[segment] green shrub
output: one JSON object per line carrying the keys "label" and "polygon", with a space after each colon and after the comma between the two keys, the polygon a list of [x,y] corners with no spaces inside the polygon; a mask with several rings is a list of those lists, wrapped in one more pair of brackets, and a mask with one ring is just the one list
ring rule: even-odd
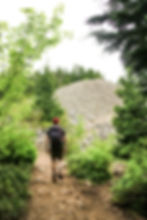
{"label": "green shrub", "polygon": [[131,157],[132,151],[134,151],[136,148],[136,144],[138,148],[138,144],[132,143],[133,144],[129,143],[131,144],[126,144],[124,147],[119,145],[115,145],[117,146],[113,149],[113,152],[114,156],[120,158],[125,159],[129,159]]}
{"label": "green shrub", "polygon": [[78,178],[82,179],[86,179],[91,181],[95,183],[102,183],[110,178],[110,174],[108,168],[109,168],[109,164],[111,159],[109,153],[97,147],[93,146],[86,149],[85,151],[76,153],[70,156],[68,160],[69,169],[70,173]]}
{"label": "green shrub", "polygon": [[138,138],[138,142],[137,140],[134,144],[133,140],[132,143],[127,144],[123,147],[124,146],[119,145],[114,148],[113,147],[113,152],[116,157],[124,158],[125,159],[129,159],[135,152],[135,154],[139,152],[140,155],[140,150],[147,150],[147,138],[143,137],[142,138]]}
{"label": "green shrub", "polygon": [[101,150],[106,152],[112,156],[115,144],[116,144],[116,139],[115,135],[109,135],[106,139],[102,139],[96,136],[93,141],[92,144],[94,146],[101,149]]}
{"label": "green shrub", "polygon": [[67,156],[69,156],[75,153],[78,153],[81,149],[81,144],[84,138],[85,134],[84,123],[81,117],[80,119],[79,117],[78,122],[75,126],[74,126],[70,124],[67,125],[68,134],[66,135],[68,135],[67,140],[67,147],[68,145],[67,152]]}
{"label": "green shrub", "polygon": [[33,133],[23,125],[23,127],[17,124],[12,124],[6,125],[0,129],[0,218],[3,220],[16,220],[25,208],[28,195],[28,185],[30,177],[30,171],[34,161],[36,157],[36,150],[33,143],[34,142],[33,137]]}
{"label": "green shrub", "polygon": [[0,130],[0,163],[13,163],[15,164],[24,163],[24,162],[32,164],[34,161],[36,157],[36,151],[33,143],[32,136],[33,135],[31,131],[29,129],[23,128],[18,127],[14,125],[9,125],[7,126],[3,126],[5,127]]}
{"label": "green shrub", "polygon": [[135,153],[132,160],[129,163],[127,172],[124,175],[117,183],[113,186],[114,200],[117,204],[133,209],[141,213],[142,214],[147,215],[146,206],[147,208],[147,159],[146,161],[147,156],[147,152],[145,151],[141,152],[141,150],[139,153]]}
{"label": "green shrub", "polygon": [[25,164],[25,165],[18,166],[11,164],[7,165],[0,165],[0,219],[3,220],[16,220],[24,210],[26,206],[26,202],[29,196],[28,190],[28,186],[30,175],[30,167]]}

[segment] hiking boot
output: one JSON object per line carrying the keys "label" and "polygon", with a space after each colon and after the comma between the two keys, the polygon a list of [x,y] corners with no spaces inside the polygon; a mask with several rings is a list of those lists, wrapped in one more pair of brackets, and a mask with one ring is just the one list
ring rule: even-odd
{"label": "hiking boot", "polygon": [[63,174],[59,173],[61,174],[58,174],[58,178],[61,179],[65,178],[64,177]]}
{"label": "hiking boot", "polygon": [[57,182],[57,176],[58,175],[54,174],[52,176],[52,182],[55,183]]}

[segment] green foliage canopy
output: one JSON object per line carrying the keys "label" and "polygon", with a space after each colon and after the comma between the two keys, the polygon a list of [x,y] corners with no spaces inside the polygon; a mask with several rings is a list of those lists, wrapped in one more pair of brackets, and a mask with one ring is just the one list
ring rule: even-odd
{"label": "green foliage canopy", "polygon": [[87,69],[79,65],[75,65],[71,70],[68,70],[60,68],[54,71],[55,79],[57,85],[55,86],[59,87],[63,87],[62,86],[82,80],[91,79],[98,79],[102,78],[102,76],[99,71],[94,70],[90,68],[87,68]]}
{"label": "green foliage canopy", "polygon": [[43,13],[37,12],[29,8],[23,9],[26,19],[23,23],[15,27],[9,27],[4,23],[0,24],[1,28],[0,32],[0,45],[1,51],[0,62],[5,61],[2,66],[0,74],[0,95],[1,99],[0,104],[0,116],[4,115],[8,117],[11,107],[12,103],[21,101],[24,96],[27,87],[28,81],[27,76],[31,74],[34,61],[38,60],[46,48],[54,46],[62,39],[63,33],[60,29],[62,22],[61,16],[62,10],[60,6],[54,13],[49,22],[46,17]]}

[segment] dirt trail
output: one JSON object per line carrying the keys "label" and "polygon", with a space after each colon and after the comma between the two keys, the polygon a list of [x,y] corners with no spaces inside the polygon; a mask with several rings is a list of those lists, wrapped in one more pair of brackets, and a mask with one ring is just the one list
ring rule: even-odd
{"label": "dirt trail", "polygon": [[119,209],[111,204],[109,188],[109,184],[104,185],[100,186],[93,186],[89,183],[81,182],[67,175],[65,177],[62,181],[55,184],[51,183],[51,178],[50,159],[48,154],[43,150],[39,150],[38,157],[33,173],[32,178],[30,189],[32,194],[27,215],[24,220],[143,220],[141,217],[133,216],[125,211]]}

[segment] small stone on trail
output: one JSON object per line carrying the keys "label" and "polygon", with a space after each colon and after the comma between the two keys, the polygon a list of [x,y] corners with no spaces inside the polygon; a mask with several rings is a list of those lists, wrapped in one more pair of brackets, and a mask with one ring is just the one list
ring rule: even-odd
{"label": "small stone on trail", "polygon": [[86,207],[83,201],[79,200],[78,202],[77,200],[77,206],[81,209],[85,209]]}
{"label": "small stone on trail", "polygon": [[46,195],[50,196],[52,194],[50,192],[44,189],[40,188],[37,190],[37,194],[40,196],[42,196]]}
{"label": "small stone on trail", "polygon": [[85,185],[89,187],[93,186],[91,185],[93,184],[89,181],[85,181]]}
{"label": "small stone on trail", "polygon": [[32,181],[31,181],[34,185],[35,183],[42,184],[48,184],[49,182],[49,180],[45,180],[41,177],[39,177],[37,178]]}
{"label": "small stone on trail", "polygon": [[62,194],[64,195],[68,195],[72,194],[72,191],[68,189],[62,189]]}
{"label": "small stone on trail", "polygon": [[112,164],[111,171],[114,176],[118,176],[118,177],[123,175],[126,169],[126,165],[120,162],[114,162],[116,163]]}

